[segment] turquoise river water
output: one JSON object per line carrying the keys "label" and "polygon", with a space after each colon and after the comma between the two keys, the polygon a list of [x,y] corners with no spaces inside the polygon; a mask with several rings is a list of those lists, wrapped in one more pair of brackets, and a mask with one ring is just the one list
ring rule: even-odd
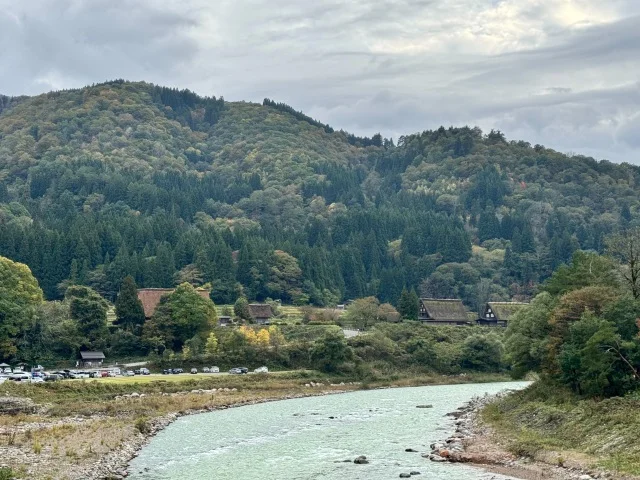
{"label": "turquoise river water", "polygon": [[[382,480],[398,478],[400,473],[414,471],[422,472],[414,479],[471,480],[503,480],[509,477],[488,473],[479,468],[459,464],[433,463],[419,455],[428,451],[430,443],[445,439],[454,429],[454,420],[444,415],[454,410],[473,397],[508,389],[523,388],[528,383],[510,382],[504,383],[450,385],[360,391],[343,394],[278,401],[183,417],[158,434],[129,465],[130,478],[137,480],[220,480],[233,479],[256,480]],[[351,459],[364,454],[371,462],[367,465],[357,465],[343,460]],[[415,408],[421,404],[432,404],[433,408],[425,409]],[[409,447],[420,453],[404,452]]]}

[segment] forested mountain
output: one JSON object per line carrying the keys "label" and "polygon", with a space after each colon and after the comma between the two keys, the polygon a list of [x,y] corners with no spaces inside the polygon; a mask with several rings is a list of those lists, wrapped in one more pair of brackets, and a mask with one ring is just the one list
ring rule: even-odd
{"label": "forested mountain", "polygon": [[525,298],[559,265],[569,260],[576,249],[602,251],[602,236],[639,221],[640,170],[634,166],[565,155],[542,146],[507,140],[501,132],[482,133],[478,128],[444,128],[401,137],[395,143],[378,135],[366,139],[335,130],[287,106],[265,98],[264,105],[230,102],[148,84],[116,81],[80,89],[14,99],[0,96],[0,255],[29,265],[48,299],[61,298],[68,283],[87,284],[113,301],[123,278],[130,273],[141,287],[168,287],[184,281],[196,284],[211,283],[215,302],[232,302],[242,290],[250,299],[279,298],[285,302],[327,304],[371,294],[396,305],[403,288],[436,297],[461,297],[472,308],[489,299]]}

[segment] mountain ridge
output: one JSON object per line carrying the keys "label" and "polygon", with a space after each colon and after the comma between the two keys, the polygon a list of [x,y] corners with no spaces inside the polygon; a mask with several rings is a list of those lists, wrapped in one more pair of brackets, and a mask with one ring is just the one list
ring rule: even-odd
{"label": "mountain ridge", "polygon": [[[567,262],[576,249],[602,250],[604,235],[638,222],[640,170],[636,166],[567,155],[522,141],[508,141],[501,132],[483,133],[478,127],[441,128],[399,137],[397,145],[377,134],[369,139],[338,131],[287,106],[265,98],[265,103],[233,102],[142,82],[113,81],[98,85],[3,102],[0,127],[0,254],[30,264],[48,297],[57,299],[66,281],[90,284],[112,299],[123,276],[131,273],[141,286],[172,286],[182,270],[195,265],[204,282],[213,282],[213,299],[227,303],[241,292],[258,300],[270,297],[289,302],[325,304],[369,294],[396,304],[403,288],[420,290],[424,294],[461,297],[473,309],[485,300],[527,299],[558,264]],[[238,252],[238,262],[231,261],[231,251]]]}

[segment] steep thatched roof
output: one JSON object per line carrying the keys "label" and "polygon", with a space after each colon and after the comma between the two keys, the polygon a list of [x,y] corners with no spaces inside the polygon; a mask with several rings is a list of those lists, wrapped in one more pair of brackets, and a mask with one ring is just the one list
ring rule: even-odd
{"label": "steep thatched roof", "polygon": [[495,316],[498,321],[503,321],[507,322],[519,311],[524,307],[530,304],[527,303],[514,302],[488,302],[486,307],[491,309]]}
{"label": "steep thatched roof", "polygon": [[[153,314],[162,296],[173,293],[175,289],[171,288],[147,288],[138,290],[138,297],[143,306],[145,317],[150,318]],[[198,294],[203,298],[209,299],[209,290],[197,289]]]}
{"label": "steep thatched roof", "polygon": [[446,321],[467,322],[469,319],[467,312],[461,300],[459,299],[434,299],[424,298],[419,300],[425,308],[429,317],[435,321]]}
{"label": "steep thatched roof", "polygon": [[249,304],[248,306],[251,317],[255,319],[260,318],[271,318],[273,315],[271,307],[269,304]]}

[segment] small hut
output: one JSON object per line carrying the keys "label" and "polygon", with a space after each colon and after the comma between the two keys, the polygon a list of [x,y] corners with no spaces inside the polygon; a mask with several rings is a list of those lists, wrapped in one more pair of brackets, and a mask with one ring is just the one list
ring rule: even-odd
{"label": "small hut", "polygon": [[104,352],[99,351],[80,351],[80,359],[79,366],[86,367],[92,367],[101,366],[105,358]]}

